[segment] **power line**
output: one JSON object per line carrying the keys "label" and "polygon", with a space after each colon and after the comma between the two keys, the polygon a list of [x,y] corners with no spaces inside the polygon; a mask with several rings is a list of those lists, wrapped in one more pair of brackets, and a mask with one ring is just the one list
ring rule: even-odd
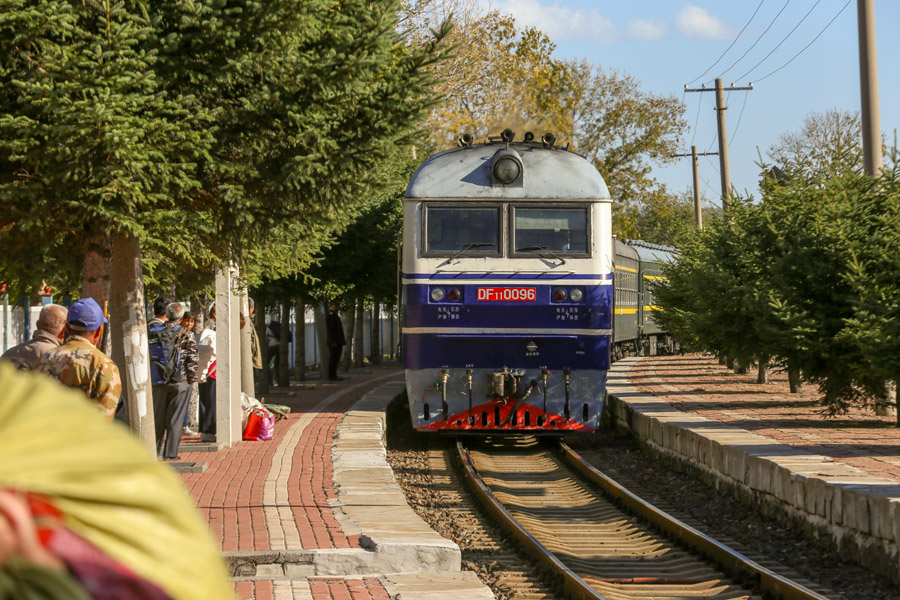
{"label": "power line", "polygon": [[761,60],[745,73],[737,78],[737,80],[742,80],[767,59],[792,35],[813,11],[816,7],[820,4],[821,0],[817,0],[813,6],[809,10],[787,35]]}
{"label": "power line", "polygon": [[730,138],[728,143],[729,147],[733,142],[741,123],[743,113],[747,102],[748,94],[745,94],[741,109],[736,126],[732,133],[732,137]]}
{"label": "power line", "polygon": [[696,77],[686,85],[691,85],[699,79],[706,75],[710,70],[718,64],[727,53],[735,44],[755,17],[765,0],[760,0],[760,1],[752,15],[740,31],[732,42],[713,64],[708,67],[700,76]]}
{"label": "power line", "polygon": [[838,13],[825,26],[810,42],[789,60],[786,63],[774,70],[757,80],[757,82],[762,81],[789,65],[792,62],[801,54],[813,44],[844,11],[852,0],[848,0]]}
{"label": "power line", "polygon": [[701,95],[699,100],[698,105],[693,132],[691,143],[692,146],[696,137],[698,124],[699,124],[699,120],[700,112],[703,101],[703,96]]}
{"label": "power line", "polygon": [[718,137],[718,134],[716,133],[711,140],[711,141],[704,151],[704,152],[708,152],[716,142]]}
{"label": "power line", "polygon": [[[707,179],[703,179],[703,182],[706,187],[712,192],[714,198],[718,193],[711,185]],[[706,200],[709,201],[709,199]]]}
{"label": "power line", "polygon": [[786,0],[785,4],[779,12],[775,16],[765,30],[760,34],[755,42],[746,50],[744,54],[740,57],[729,67],[719,75],[719,79],[725,76],[724,75],[738,64],[761,40],[771,28],[779,17],[790,3],[790,0]]}

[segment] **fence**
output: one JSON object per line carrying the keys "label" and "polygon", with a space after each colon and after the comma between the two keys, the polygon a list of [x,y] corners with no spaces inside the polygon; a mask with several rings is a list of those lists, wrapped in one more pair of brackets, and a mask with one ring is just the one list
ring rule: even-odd
{"label": "fence", "polygon": [[[3,319],[3,308],[0,304],[0,339],[2,343],[0,354],[9,348],[25,341],[26,332],[23,306],[10,306],[6,307],[6,319]],[[398,352],[400,336],[399,321],[397,315],[382,309],[379,318],[379,337],[378,342],[382,356],[395,356]],[[315,329],[315,319],[313,309],[308,308],[305,315],[305,361],[308,367],[316,365],[321,361],[321,354]],[[372,356],[373,315],[370,309],[364,312],[363,326],[363,356]],[[42,306],[31,306],[29,312],[28,338],[30,338],[35,328]],[[296,366],[296,343],[290,343],[289,362],[291,370]],[[297,339],[295,323],[295,310],[292,308],[290,327],[293,339]],[[348,345],[345,350],[351,348],[346,318],[344,324],[348,339]],[[264,340],[260,340],[264,346],[268,343]],[[272,318],[278,319],[273,312]]]}
{"label": "fence", "polygon": [[[400,335],[398,315],[382,310],[379,319],[379,334],[378,345],[381,351],[381,356],[394,356],[398,354]],[[304,319],[305,337],[305,362],[308,368],[320,363],[322,351],[318,343],[314,313],[311,307],[306,310]],[[363,326],[363,356],[372,356],[373,317],[372,311],[368,310],[364,312]],[[289,351],[289,363],[291,370],[296,367],[296,343],[291,343]],[[295,309],[291,308],[291,315],[290,330],[294,341],[298,339],[296,330]],[[345,353],[351,346],[350,334],[346,317],[343,321],[348,344],[345,348]],[[280,313],[277,317],[273,311],[267,320],[280,319]],[[266,340],[261,343],[267,344]]]}

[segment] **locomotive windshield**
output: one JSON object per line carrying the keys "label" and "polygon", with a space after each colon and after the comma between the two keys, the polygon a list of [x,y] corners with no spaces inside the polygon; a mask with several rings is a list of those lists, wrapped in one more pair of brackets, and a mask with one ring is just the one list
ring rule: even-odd
{"label": "locomotive windshield", "polygon": [[526,254],[534,252],[549,251],[564,254],[588,254],[588,217],[586,208],[534,208],[514,207],[514,245],[516,253]]}
{"label": "locomotive windshield", "polygon": [[500,207],[438,207],[428,206],[426,210],[426,252],[439,254],[452,253],[482,255],[497,255],[500,251]]}

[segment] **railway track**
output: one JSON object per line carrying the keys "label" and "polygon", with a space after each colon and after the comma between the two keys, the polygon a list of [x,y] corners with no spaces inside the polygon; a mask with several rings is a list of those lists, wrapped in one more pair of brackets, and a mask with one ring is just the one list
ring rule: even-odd
{"label": "railway track", "polygon": [[557,575],[565,592],[571,598],[622,600],[635,598],[661,600],[672,599],[760,600],[765,597],[787,600],[823,600],[827,598],[765,568],[646,503],[585,462],[564,444],[552,449],[529,438],[495,444],[484,443],[468,448],[460,442],[455,446],[470,485],[487,509],[530,554]]}

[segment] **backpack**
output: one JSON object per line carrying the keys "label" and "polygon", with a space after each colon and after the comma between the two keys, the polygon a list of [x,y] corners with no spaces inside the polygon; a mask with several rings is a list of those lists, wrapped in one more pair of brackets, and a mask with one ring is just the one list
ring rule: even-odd
{"label": "backpack", "polygon": [[173,383],[177,380],[180,358],[180,351],[177,345],[176,340],[180,325],[170,327],[162,323],[157,322],[148,325],[148,339],[151,376],[151,383],[155,385]]}

